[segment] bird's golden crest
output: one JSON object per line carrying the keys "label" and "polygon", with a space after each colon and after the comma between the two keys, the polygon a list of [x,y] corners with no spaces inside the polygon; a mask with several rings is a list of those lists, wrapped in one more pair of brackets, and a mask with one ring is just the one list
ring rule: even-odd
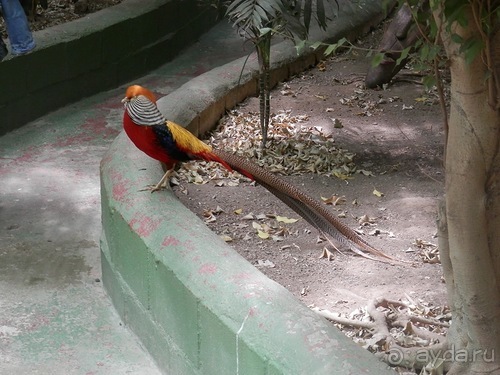
{"label": "bird's golden crest", "polygon": [[139,85],[133,85],[128,87],[126,91],[125,98],[129,100],[140,95],[142,95],[148,98],[151,102],[156,103],[156,96],[149,90]]}

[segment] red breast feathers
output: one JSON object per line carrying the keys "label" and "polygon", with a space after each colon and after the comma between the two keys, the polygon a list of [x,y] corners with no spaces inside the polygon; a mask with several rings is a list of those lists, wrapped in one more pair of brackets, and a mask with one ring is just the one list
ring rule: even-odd
{"label": "red breast feathers", "polygon": [[138,85],[133,85],[127,89],[125,97],[122,101],[125,105],[124,128],[128,136],[137,147],[151,157],[167,164],[170,170],[177,162],[195,159],[201,159],[209,161],[216,161],[225,166],[228,170],[232,170],[226,162],[213,153],[211,147],[203,142],[183,127],[165,119],[157,108],[155,95],[149,90]]}

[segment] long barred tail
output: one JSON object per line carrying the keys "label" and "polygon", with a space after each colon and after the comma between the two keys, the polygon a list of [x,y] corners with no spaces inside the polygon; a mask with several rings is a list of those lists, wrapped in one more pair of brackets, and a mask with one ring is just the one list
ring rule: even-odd
{"label": "long barred tail", "polygon": [[348,247],[356,253],[362,253],[366,252],[383,259],[375,259],[388,262],[388,260],[402,262],[374,248],[361,238],[356,232],[340,221],[320,202],[291,184],[247,159],[221,150],[213,150],[213,153],[222,159],[234,169],[238,171],[245,171],[245,175],[250,174],[256,182],[260,184],[295,211],[309,223],[320,231],[329,235],[342,244]]}
{"label": "long barred tail", "polygon": [[[220,163],[230,170],[234,169],[260,184],[295,211],[308,222],[320,231],[329,235],[355,252],[369,258],[387,262],[397,260],[374,248],[365,241],[354,231],[340,221],[320,202],[286,181],[267,171],[249,160],[230,153],[219,150],[214,150],[181,126],[166,120],[156,106],[154,94],[142,87],[135,85],[129,87],[123,101],[131,121],[128,123],[138,127],[144,126],[162,130],[163,142],[159,148],[163,148],[162,152],[156,154],[166,155],[172,165],[179,161],[193,159],[201,159],[215,161]],[[150,152],[144,151],[152,157],[162,160]],[[366,252],[379,258],[373,258],[365,254]]]}
{"label": "long barred tail", "polygon": [[198,155],[204,160],[217,162],[219,163],[231,172],[235,170],[253,181],[255,178],[251,173],[241,168],[236,165],[232,165],[230,162],[225,160],[222,156],[222,154],[232,155],[230,154],[213,150],[209,153],[205,153]]}

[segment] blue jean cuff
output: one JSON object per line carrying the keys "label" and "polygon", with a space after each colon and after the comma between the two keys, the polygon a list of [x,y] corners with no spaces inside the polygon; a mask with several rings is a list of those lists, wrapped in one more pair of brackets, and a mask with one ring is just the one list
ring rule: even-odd
{"label": "blue jean cuff", "polygon": [[16,49],[12,48],[12,55],[17,56],[26,54],[30,52],[36,47],[36,43],[34,42],[32,42],[26,47],[22,49]]}

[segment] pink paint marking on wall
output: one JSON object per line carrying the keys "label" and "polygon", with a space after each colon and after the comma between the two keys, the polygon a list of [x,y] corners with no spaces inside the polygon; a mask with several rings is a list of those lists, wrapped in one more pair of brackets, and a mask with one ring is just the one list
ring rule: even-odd
{"label": "pink paint marking on wall", "polygon": [[121,202],[123,202],[128,194],[128,190],[125,183],[124,182],[120,182],[113,185],[112,193],[114,201],[115,200]]}
{"label": "pink paint marking on wall", "polygon": [[169,246],[178,246],[180,243],[180,241],[176,238],[172,236],[166,236],[162,243],[162,246],[168,247]]}
{"label": "pink paint marking on wall", "polygon": [[123,177],[122,173],[115,170],[111,170],[109,174],[111,180],[112,190],[112,197],[116,202],[126,203],[132,199],[130,193],[130,181]]}
{"label": "pink paint marking on wall", "polygon": [[215,264],[211,263],[207,263],[203,265],[198,269],[199,274],[215,274],[217,271],[217,267]]}
{"label": "pink paint marking on wall", "polygon": [[138,234],[142,237],[148,237],[153,231],[157,229],[162,220],[159,218],[152,218],[144,215],[140,215],[140,216],[131,220],[129,224],[132,229]]}
{"label": "pink paint marking on wall", "polygon": [[236,284],[244,284],[248,283],[248,281],[252,279],[252,274],[247,272],[240,272],[242,273],[238,273],[231,276],[231,281]]}
{"label": "pink paint marking on wall", "polygon": [[118,201],[122,201],[125,196],[127,195],[128,191],[127,185],[125,181],[123,180],[123,176],[119,173],[115,172],[111,172],[110,174],[110,178],[112,183],[112,195],[114,200]]}

